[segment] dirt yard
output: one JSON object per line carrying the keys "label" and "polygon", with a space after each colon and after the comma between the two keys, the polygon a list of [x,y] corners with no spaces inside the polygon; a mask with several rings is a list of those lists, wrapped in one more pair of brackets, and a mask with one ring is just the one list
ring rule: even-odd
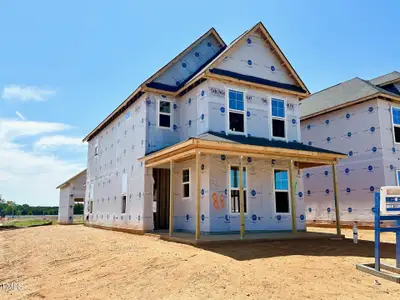
{"label": "dirt yard", "polygon": [[[81,225],[67,226],[49,226],[0,232],[0,299],[208,299],[400,299],[400,285],[378,278],[379,285],[373,282],[376,278],[354,269],[356,263],[373,262],[373,231],[359,231],[361,242],[355,246],[351,240],[337,241],[300,241],[260,243],[248,245],[243,244],[196,247],[161,241],[154,237],[135,235],[85,227]],[[394,234],[385,234],[382,255],[388,263],[395,264]],[[311,229],[315,231],[332,231],[329,229]],[[352,232],[346,229],[345,234],[350,237]]]}

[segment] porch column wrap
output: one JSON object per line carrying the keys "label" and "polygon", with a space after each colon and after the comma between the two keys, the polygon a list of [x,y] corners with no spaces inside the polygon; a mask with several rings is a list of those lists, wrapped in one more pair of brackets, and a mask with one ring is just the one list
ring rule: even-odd
{"label": "porch column wrap", "polygon": [[239,190],[240,210],[240,234],[241,238],[243,238],[245,234],[245,227],[244,208],[244,191],[243,172],[243,156],[240,156],[239,171],[239,181],[240,181],[239,186]]}
{"label": "porch column wrap", "polygon": [[292,232],[295,233],[297,232],[296,215],[296,170],[294,166],[294,162],[292,159],[290,162],[289,174],[290,192],[291,213],[292,221]]}
{"label": "porch column wrap", "polygon": [[170,162],[170,204],[169,223],[169,236],[172,236],[174,229],[174,200],[175,196],[174,189],[174,162],[172,159]]}
{"label": "porch column wrap", "polygon": [[200,218],[201,220],[200,213],[200,157],[201,153],[200,152],[196,152],[196,239],[197,241],[200,237]]}

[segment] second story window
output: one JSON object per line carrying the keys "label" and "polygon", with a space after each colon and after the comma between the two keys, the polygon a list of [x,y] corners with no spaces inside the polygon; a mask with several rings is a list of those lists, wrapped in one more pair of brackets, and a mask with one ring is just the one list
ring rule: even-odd
{"label": "second story window", "polygon": [[229,131],[233,132],[244,133],[245,131],[245,123],[244,102],[244,96],[243,92],[236,91],[232,90],[229,90]]}
{"label": "second story window", "polygon": [[392,114],[393,128],[393,132],[394,142],[396,143],[400,143],[400,108],[392,108]]}
{"label": "second story window", "polygon": [[286,133],[285,122],[286,124],[285,115],[285,104],[284,100],[283,100],[272,98],[271,101],[271,114],[272,122],[271,120],[272,130],[272,137],[274,138],[278,138],[285,139],[286,137]]}
{"label": "second story window", "polygon": [[163,100],[160,100],[159,103],[158,119],[158,123],[159,127],[166,128],[171,128],[171,102]]}

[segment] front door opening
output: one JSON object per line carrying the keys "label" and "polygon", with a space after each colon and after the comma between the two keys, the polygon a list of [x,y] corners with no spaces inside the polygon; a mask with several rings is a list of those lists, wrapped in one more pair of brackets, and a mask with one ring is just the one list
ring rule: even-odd
{"label": "front door opening", "polygon": [[170,169],[162,169],[154,168],[153,171],[154,184],[153,195],[153,204],[154,230],[163,230],[169,228],[169,220],[170,198]]}

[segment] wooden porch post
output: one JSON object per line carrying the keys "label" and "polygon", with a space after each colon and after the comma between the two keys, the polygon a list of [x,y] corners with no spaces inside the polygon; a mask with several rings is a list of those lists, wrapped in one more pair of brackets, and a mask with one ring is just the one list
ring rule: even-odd
{"label": "wooden porch post", "polygon": [[174,229],[174,199],[175,195],[174,190],[174,162],[172,159],[170,162],[170,204],[169,223],[169,236],[172,236]]}
{"label": "wooden porch post", "polygon": [[200,152],[196,152],[196,230],[195,237],[197,241],[200,237],[200,154],[201,156]]}
{"label": "wooden porch post", "polygon": [[244,209],[244,200],[245,202],[244,196],[243,167],[243,156],[240,156],[239,171],[239,190],[240,210],[240,236],[242,240],[245,234],[245,228]]}
{"label": "wooden porch post", "polygon": [[289,174],[290,194],[291,211],[292,223],[292,233],[297,233],[296,216],[296,176],[295,172],[294,163],[292,159],[290,162]]}
{"label": "wooden porch post", "polygon": [[334,199],[336,218],[336,223],[337,235],[341,235],[340,219],[340,215],[338,199],[338,189],[337,174],[336,165],[332,163],[333,186],[334,188]]}

